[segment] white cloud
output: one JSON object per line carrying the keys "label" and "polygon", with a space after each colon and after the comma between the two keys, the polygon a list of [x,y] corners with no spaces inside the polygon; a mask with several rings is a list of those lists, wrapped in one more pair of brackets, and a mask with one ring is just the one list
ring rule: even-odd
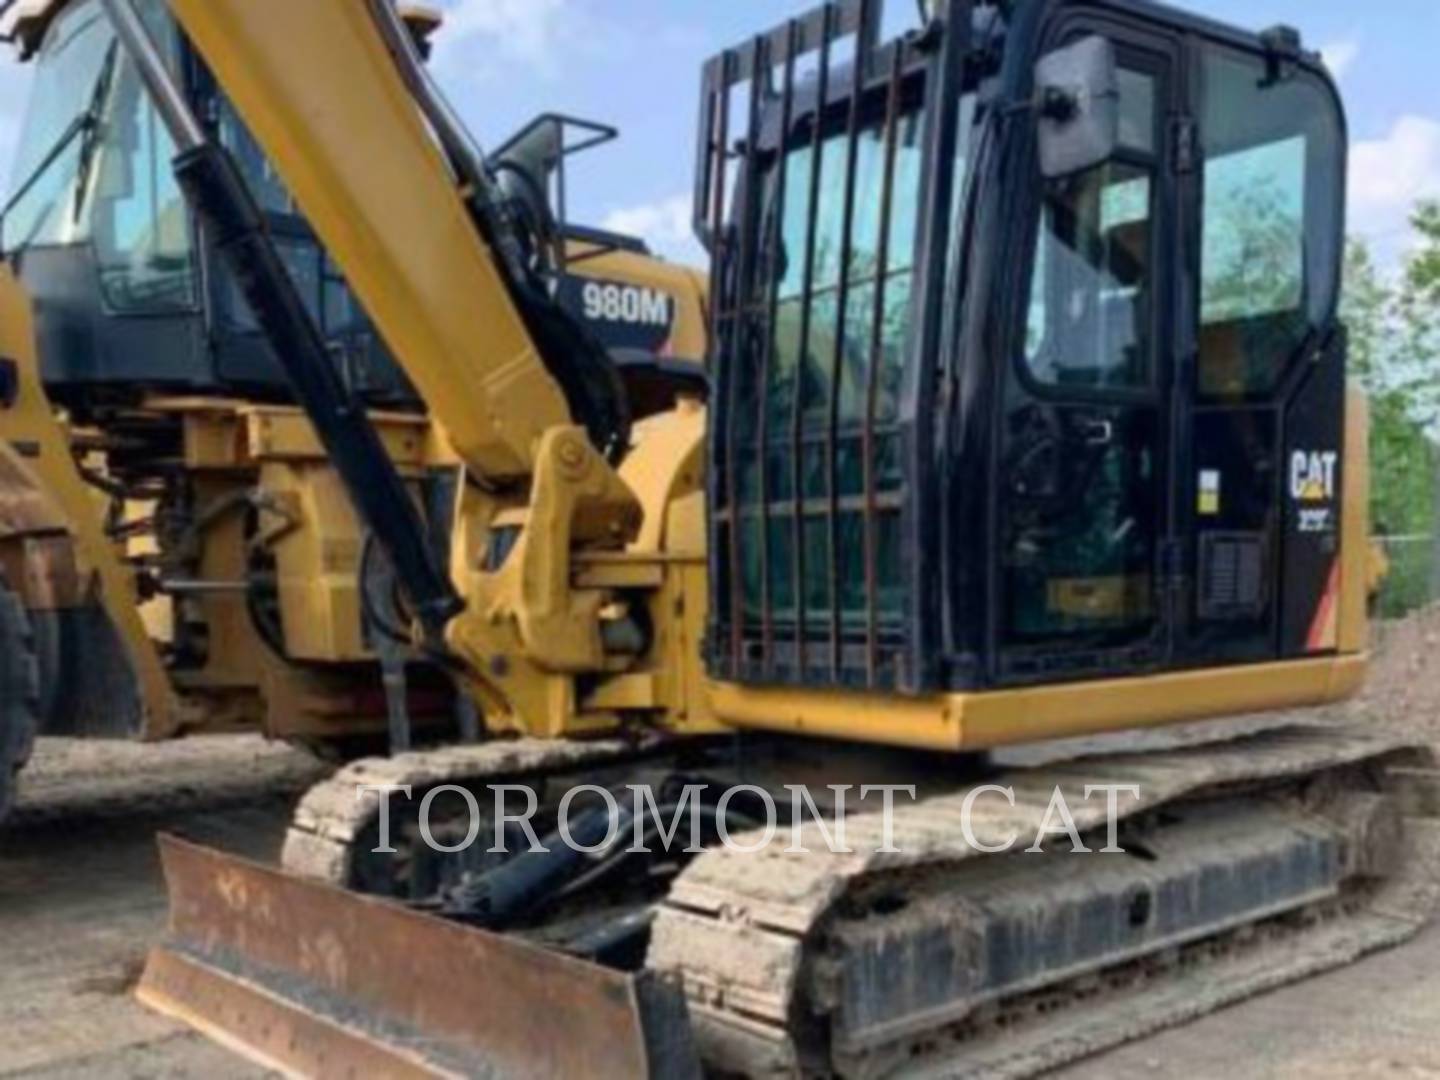
{"label": "white cloud", "polygon": [[450,71],[482,77],[492,76],[505,64],[519,64],[551,78],[560,74],[568,21],[574,14],[564,0],[457,0],[445,8],[445,22],[436,39],[435,66]]}
{"label": "white cloud", "polygon": [[1324,61],[1336,79],[1343,79],[1358,57],[1360,50],[1360,41],[1354,38],[1339,39],[1321,47],[1321,53]]}
{"label": "white cloud", "polygon": [[1398,119],[1387,134],[1376,140],[1356,142],[1352,148],[1350,175],[1350,229],[1371,240],[1383,261],[1391,261],[1403,254],[1415,237],[1408,221],[1417,201],[1428,198],[1440,198],[1440,121],[1411,113]]}
{"label": "white cloud", "polygon": [[605,217],[601,227],[611,231],[641,237],[659,254],[674,261],[697,266],[704,266],[708,256],[694,236],[692,218],[693,199],[688,195],[677,195],[654,203],[614,210]]}

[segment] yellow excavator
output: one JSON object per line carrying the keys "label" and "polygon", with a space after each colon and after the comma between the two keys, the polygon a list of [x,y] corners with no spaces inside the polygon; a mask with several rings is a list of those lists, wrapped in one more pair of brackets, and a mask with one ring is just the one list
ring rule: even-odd
{"label": "yellow excavator", "polygon": [[[174,146],[174,178],[285,378],[283,413],[244,411],[181,455],[250,453],[267,496],[237,516],[244,552],[281,540],[325,552],[331,522],[354,522],[343,624],[377,650],[392,755],[353,762],[301,800],[278,870],[168,839],[171,937],[151,955],[139,996],[275,1069],[312,1076],[1025,1075],[1407,939],[1432,915],[1438,778],[1426,749],[1377,731],[1226,717],[1328,704],[1358,689],[1366,666],[1367,440],[1364,398],[1346,388],[1346,335],[1336,316],[1344,226],[1345,125],[1334,82],[1292,29],[1250,34],[1141,0],[936,0],[902,33],[881,0],[838,0],[756,36],[704,66],[695,223],[709,253],[707,380],[669,384],[659,408],[638,410],[614,355],[562,300],[566,255],[495,158],[477,149],[425,70],[421,36],[389,0],[102,0],[118,49]],[[392,414],[355,392],[264,208],[264,192],[163,43],[178,26],[424,408]],[[326,622],[322,581],[257,558],[241,601],[284,618],[265,662],[311,674],[299,641]],[[3,278],[0,332],[19,411],[43,415],[26,290]],[[764,845],[768,812],[793,794],[836,823],[853,800],[844,841]],[[402,676],[420,668],[451,690],[455,714],[422,726]],[[694,844],[646,843],[689,815]],[[134,586],[118,563],[100,589]]]}

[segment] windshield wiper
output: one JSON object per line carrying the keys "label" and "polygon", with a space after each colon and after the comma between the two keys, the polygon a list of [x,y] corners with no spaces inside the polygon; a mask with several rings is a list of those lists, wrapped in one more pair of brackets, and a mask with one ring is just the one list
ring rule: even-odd
{"label": "windshield wiper", "polygon": [[76,216],[78,216],[84,185],[94,154],[104,101],[107,94],[116,55],[116,46],[112,45],[89,106],[69,124],[0,210],[0,219],[7,217],[34,189],[78,137],[85,137],[80,150],[77,172]]}
{"label": "windshield wiper", "polygon": [[108,51],[88,107],[82,118],[83,139],[79,151],[76,176],[73,220],[78,221],[82,212],[88,180],[100,142],[99,136],[103,125],[103,112],[117,64],[119,46],[118,41],[112,43]]}
{"label": "windshield wiper", "polygon": [[25,198],[63,154],[71,143],[83,132],[89,123],[88,115],[83,114],[73,120],[42,159],[22,183],[0,211],[0,217],[8,216],[13,209]]}

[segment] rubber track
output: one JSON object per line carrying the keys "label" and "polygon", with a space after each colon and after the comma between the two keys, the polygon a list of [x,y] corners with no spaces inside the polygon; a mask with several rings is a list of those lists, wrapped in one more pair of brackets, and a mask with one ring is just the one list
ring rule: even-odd
{"label": "rubber track", "polygon": [[[896,799],[893,852],[884,852],[879,815],[853,816],[845,837],[855,853],[790,854],[777,842],[758,854],[712,848],[684,870],[657,915],[647,966],[682,979],[708,1066],[750,1075],[794,1075],[811,1058],[793,1041],[792,1018],[804,1014],[809,960],[824,948],[825,918],[857,880],[892,871],[961,862],[979,855],[963,841],[959,817],[968,787],[910,804]],[[1137,784],[1141,801],[1121,800],[1122,816],[1142,815],[1174,801],[1260,783],[1282,783],[1349,766],[1424,753],[1411,744],[1349,729],[1291,728],[1224,742],[1172,750],[1091,757],[1006,774],[986,781],[1015,788],[1016,807],[994,799],[977,802],[971,822],[979,842],[992,846],[1017,833],[1029,839],[1043,821],[1055,787],[1062,789],[1082,833],[1105,825],[1105,799],[1084,800],[1086,784]],[[1080,1012],[1080,1023],[1044,1024],[1042,1033],[1024,1039],[1011,1033],[983,1052],[971,1046],[941,1067],[935,1075],[1025,1076],[1212,1010],[1222,1005],[1405,939],[1427,921],[1435,902],[1430,882],[1411,877],[1386,890],[1383,901],[1359,917],[1335,922],[1308,947],[1286,946],[1281,955],[1238,960],[1204,978],[1204,991],[1145,993],[1117,1008]],[[932,1054],[938,1030],[916,1044],[915,1054]],[[889,1064],[876,1070],[889,1073],[894,1065],[894,1046],[881,1048]],[[1416,857],[1413,867],[1429,866],[1431,857]]]}

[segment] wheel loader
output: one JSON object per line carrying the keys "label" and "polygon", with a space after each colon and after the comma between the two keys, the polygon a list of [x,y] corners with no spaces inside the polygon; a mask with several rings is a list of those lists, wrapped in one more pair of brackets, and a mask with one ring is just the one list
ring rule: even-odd
{"label": "wheel loader", "polygon": [[[1365,401],[1346,385],[1346,337],[1336,314],[1344,230],[1345,123],[1335,84],[1293,29],[1248,33],[1141,0],[937,0],[910,26],[881,0],[837,0],[764,31],[704,65],[697,144],[696,231],[709,250],[707,377],[639,410],[612,354],[562,300],[565,262],[433,85],[417,35],[388,0],[169,0],[168,10],[344,280],[424,409],[406,416],[422,454],[344,379],[244,164],[189,96],[143,5],[103,0],[109,23],[174,146],[174,178],[286,377],[288,439],[303,440],[333,502],[269,527],[308,545],[343,504],[369,540],[348,570],[355,623],[375,630],[392,751],[349,764],[299,802],[279,868],[164,840],[172,920],[137,990],[144,1002],[285,1073],[316,1076],[1029,1075],[1408,939],[1434,910],[1436,770],[1424,745],[1291,712],[1342,700],[1362,684],[1366,663],[1367,478]],[[7,280],[3,321],[19,393],[37,393],[25,293]],[[400,679],[414,665],[448,681],[461,707],[426,729]],[[774,809],[792,798],[835,832],[775,842]],[[315,583],[277,572],[273,604]]]}
{"label": "wheel loader", "polygon": [[[35,364],[29,364],[30,323],[11,287],[5,317],[8,372],[0,555],[5,571],[3,651],[16,667],[5,675],[7,717],[0,740],[0,812],[34,734],[169,736],[229,729],[258,730],[342,757],[385,746],[391,715],[408,715],[418,728],[453,729],[457,695],[449,675],[394,649],[362,614],[360,563],[374,583],[385,572],[214,238],[188,209],[169,165],[175,148],[97,0],[26,0],[3,5],[0,28],[33,71],[34,89],[0,226],[0,246],[33,308]],[[617,138],[613,127],[546,113],[490,155],[509,205],[556,265],[554,296],[608,352],[639,416],[671,406],[676,388],[703,384],[703,282],[695,272],[652,258],[640,241],[573,223],[565,205],[574,156]],[[349,394],[366,407],[415,496],[441,498],[453,455],[427,422],[424,405],[235,108],[160,2],[149,0],[142,12],[181,82],[186,101],[233,153],[264,212],[269,230]],[[438,16],[407,7],[407,27],[420,45],[438,30]]]}

